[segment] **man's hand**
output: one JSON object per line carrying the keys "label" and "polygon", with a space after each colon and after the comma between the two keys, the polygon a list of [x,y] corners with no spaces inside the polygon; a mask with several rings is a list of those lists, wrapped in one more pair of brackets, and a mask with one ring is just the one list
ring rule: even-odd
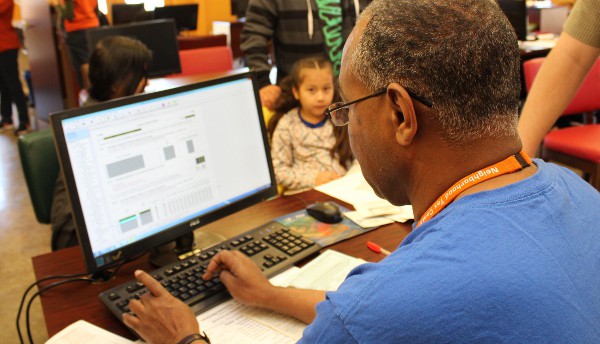
{"label": "man's hand", "polygon": [[211,260],[203,277],[207,281],[220,273],[220,279],[234,298],[244,304],[253,306],[266,307],[265,301],[271,295],[274,288],[255,263],[239,251],[221,251]]}
{"label": "man's hand", "polygon": [[340,178],[340,177],[341,176],[334,172],[330,171],[323,171],[325,172],[320,172],[315,178],[315,186],[318,186],[334,180]]}
{"label": "man's hand", "polygon": [[194,314],[189,307],[179,300],[174,297],[157,281],[145,272],[139,270],[135,272],[135,278],[146,286],[149,292],[141,296],[139,300],[130,300],[129,307],[136,316],[128,314],[123,314],[123,322],[130,327],[148,343],[176,343],[190,334],[199,333],[199,325]]}
{"label": "man's hand", "polygon": [[275,102],[281,93],[281,88],[276,85],[269,85],[262,87],[259,91],[260,96],[261,104],[267,108],[272,111],[274,110]]}

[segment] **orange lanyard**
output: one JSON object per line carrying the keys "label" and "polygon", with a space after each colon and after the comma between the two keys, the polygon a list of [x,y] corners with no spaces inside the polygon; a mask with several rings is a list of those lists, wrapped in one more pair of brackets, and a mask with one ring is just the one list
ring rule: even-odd
{"label": "orange lanyard", "polygon": [[435,216],[449,204],[461,193],[469,188],[487,180],[506,174],[515,172],[531,165],[532,161],[526,152],[522,150],[519,153],[509,157],[502,161],[475,172],[465,177],[458,181],[452,186],[441,196],[437,199],[422,216],[415,229]]}

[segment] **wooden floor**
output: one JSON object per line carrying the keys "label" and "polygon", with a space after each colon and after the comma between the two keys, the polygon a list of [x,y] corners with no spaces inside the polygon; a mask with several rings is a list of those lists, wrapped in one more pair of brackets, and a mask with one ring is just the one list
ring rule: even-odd
{"label": "wooden floor", "polygon": [[[16,315],[22,295],[27,286],[35,281],[31,261],[31,257],[50,251],[50,229],[48,225],[41,225],[36,221],[22,171],[16,145],[17,138],[12,131],[0,133],[0,281],[0,343],[10,344],[19,342],[16,329]],[[34,343],[44,343],[47,339],[47,334],[38,298],[31,309],[31,317],[30,321]],[[22,317],[22,330],[26,329],[23,315]]]}

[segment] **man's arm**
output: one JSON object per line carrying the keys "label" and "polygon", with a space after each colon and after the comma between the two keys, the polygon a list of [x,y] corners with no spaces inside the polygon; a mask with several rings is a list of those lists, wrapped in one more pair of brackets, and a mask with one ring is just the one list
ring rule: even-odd
{"label": "man's arm", "polygon": [[525,151],[533,156],[544,137],[575,95],[578,88],[600,54],[600,49],[586,44],[576,39],[564,31],[557,44],[547,57],[538,74],[527,97],[519,123],[519,130]]}
{"label": "man's arm", "polygon": [[325,291],[276,287],[272,285],[262,273],[256,264],[239,251],[222,251],[213,258],[209,264],[204,278],[208,280],[220,272],[220,279],[234,298],[244,304],[271,310],[291,316],[306,323],[311,323],[316,315],[315,307],[318,302],[325,300]]}
{"label": "man's arm", "polygon": [[[271,284],[253,261],[238,251],[222,251],[211,260],[204,276],[205,279],[210,279],[219,274],[220,279],[234,298],[244,304],[268,309],[292,316],[306,323],[312,322],[316,315],[316,304],[325,299],[325,291],[295,289],[276,287]],[[195,316],[189,307],[181,301],[172,296],[161,284],[145,272],[135,271],[135,278],[146,286],[149,292],[141,296],[139,300],[130,300],[129,307],[135,315],[123,314],[123,322],[134,330],[148,343],[177,343],[189,335],[199,333],[200,329]]]}

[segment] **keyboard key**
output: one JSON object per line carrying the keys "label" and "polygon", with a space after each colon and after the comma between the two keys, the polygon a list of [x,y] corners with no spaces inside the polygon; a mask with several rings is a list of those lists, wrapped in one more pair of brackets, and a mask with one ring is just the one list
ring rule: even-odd
{"label": "keyboard key", "polygon": [[120,297],[117,293],[113,292],[112,292],[108,294],[108,299],[112,301],[114,301],[120,298]]}

